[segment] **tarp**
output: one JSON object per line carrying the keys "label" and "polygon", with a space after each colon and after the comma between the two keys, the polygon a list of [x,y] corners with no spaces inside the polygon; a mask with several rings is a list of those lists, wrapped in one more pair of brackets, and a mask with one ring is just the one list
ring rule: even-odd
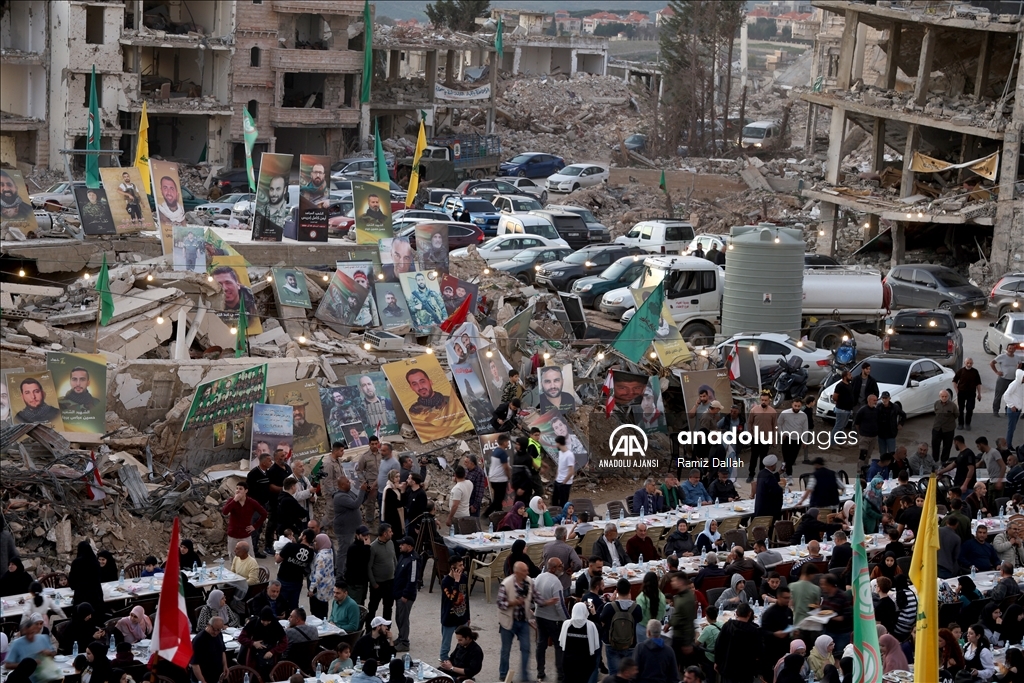
{"label": "tarp", "polygon": [[954,164],[927,156],[915,151],[913,156],[911,170],[920,173],[933,173],[957,169],[967,169],[980,176],[989,180],[996,180],[999,163],[999,151],[982,158],[958,164]]}
{"label": "tarp", "polygon": [[482,100],[489,99],[491,95],[491,85],[487,84],[471,90],[465,91],[448,88],[440,84],[435,84],[435,97],[447,100]]}

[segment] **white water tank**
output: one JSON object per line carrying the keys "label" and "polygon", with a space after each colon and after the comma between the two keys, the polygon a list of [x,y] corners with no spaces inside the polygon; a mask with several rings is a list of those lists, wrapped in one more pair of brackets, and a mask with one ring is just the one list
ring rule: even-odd
{"label": "white water tank", "polygon": [[724,336],[749,332],[778,332],[800,337],[803,290],[804,258],[805,244],[801,230],[767,225],[753,226],[736,226],[732,228],[726,266],[721,331]]}

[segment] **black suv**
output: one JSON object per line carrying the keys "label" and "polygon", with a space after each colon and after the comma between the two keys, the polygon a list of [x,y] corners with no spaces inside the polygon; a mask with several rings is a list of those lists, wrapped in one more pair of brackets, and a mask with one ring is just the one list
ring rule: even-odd
{"label": "black suv", "polygon": [[561,260],[543,265],[535,276],[535,283],[540,286],[550,287],[558,291],[569,292],[574,282],[583,277],[599,274],[620,258],[637,254],[645,254],[641,248],[614,244],[586,246]]}

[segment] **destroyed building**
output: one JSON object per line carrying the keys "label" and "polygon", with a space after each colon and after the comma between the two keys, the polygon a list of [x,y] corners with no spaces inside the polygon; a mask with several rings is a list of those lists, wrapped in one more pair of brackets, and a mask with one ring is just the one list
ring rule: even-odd
{"label": "destroyed building", "polygon": [[[893,264],[903,262],[908,236],[934,226],[945,226],[945,241],[964,252],[966,260],[985,263],[987,277],[1020,268],[1024,255],[1024,208],[1018,196],[1021,190],[1020,148],[1024,117],[1024,62],[1018,59],[1024,23],[1019,15],[979,6],[940,5],[919,2],[866,4],[836,0],[821,0],[812,4],[826,13],[815,57],[817,73],[811,88],[798,96],[810,105],[808,138],[813,141],[816,118],[830,116],[824,181],[803,189],[802,196],[822,202],[817,251],[834,255],[839,233],[851,219],[863,225],[865,242],[877,237],[881,226],[889,228]],[[870,160],[862,167],[844,161],[864,133],[871,138]],[[864,68],[867,43],[875,41],[885,54],[884,67],[877,72]]]}
{"label": "destroyed building", "polygon": [[0,94],[0,163],[25,170],[46,165],[49,154],[49,132],[47,124],[48,100],[48,3],[44,0],[9,3],[9,10],[0,15],[0,81],[4,82]]}

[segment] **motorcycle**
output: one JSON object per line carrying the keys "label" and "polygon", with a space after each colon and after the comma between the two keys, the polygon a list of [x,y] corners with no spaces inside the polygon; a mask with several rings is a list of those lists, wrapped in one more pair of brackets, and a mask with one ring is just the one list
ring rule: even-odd
{"label": "motorcycle", "polygon": [[807,391],[808,375],[801,356],[792,356],[788,360],[779,358],[777,362],[778,370],[773,385],[772,405],[776,408],[782,405],[784,400],[803,399]]}
{"label": "motorcycle", "polygon": [[856,346],[856,342],[851,338],[843,342],[832,351],[832,357],[829,373],[821,384],[821,388],[824,389],[839,381],[844,372],[852,370],[856,362],[857,351]]}

